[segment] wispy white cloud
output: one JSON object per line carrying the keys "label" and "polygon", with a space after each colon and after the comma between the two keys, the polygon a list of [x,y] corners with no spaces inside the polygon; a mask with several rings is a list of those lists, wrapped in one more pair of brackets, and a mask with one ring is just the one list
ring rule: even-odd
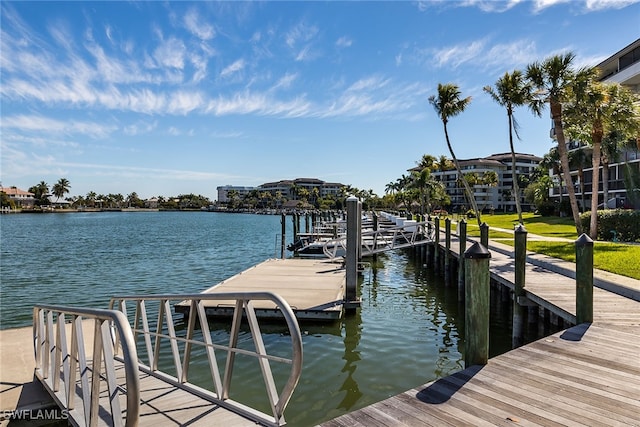
{"label": "wispy white cloud", "polygon": [[539,13],[544,10],[557,5],[570,3],[573,7],[572,10],[576,13],[582,13],[595,12],[607,9],[620,9],[639,2],[640,0],[534,0],[530,1],[526,0],[459,0],[455,1],[447,0],[422,0],[414,2],[419,11],[424,12],[432,8],[474,7],[488,13],[501,13],[506,12],[520,5],[531,5],[531,11],[535,14]]}
{"label": "wispy white cloud", "polygon": [[133,136],[150,133],[156,129],[159,121],[155,120],[150,122],[143,121],[139,121],[135,123],[125,126],[123,130],[126,135]]}
{"label": "wispy white cloud", "polygon": [[216,32],[213,26],[209,24],[202,20],[198,14],[197,10],[195,8],[191,8],[185,15],[184,20],[185,27],[193,34],[202,40],[208,40],[212,39],[216,36]]}
{"label": "wispy white cloud", "polygon": [[258,93],[247,91],[237,93],[230,97],[219,97],[209,102],[205,112],[219,116],[223,115],[238,114],[256,114],[266,116],[299,117],[308,115],[311,108],[311,104],[303,98],[296,98],[292,100],[286,101],[276,99],[264,93]]}
{"label": "wispy white cloud", "polygon": [[640,3],[640,0],[586,0],[585,4],[585,8],[589,11],[598,11],[606,9],[620,9],[628,6],[633,4]]}
{"label": "wispy white cloud", "polygon": [[308,42],[314,38],[318,34],[319,30],[316,26],[308,24],[304,22],[300,22],[293,27],[286,33],[285,37],[285,41],[287,45],[291,48],[293,48],[300,43],[304,44]]}
{"label": "wispy white cloud", "polygon": [[270,91],[274,91],[280,89],[280,88],[287,89],[291,87],[294,81],[298,78],[298,74],[296,73],[287,73],[277,81],[275,85],[273,85],[270,89]]}
{"label": "wispy white cloud", "polygon": [[500,72],[505,71],[503,67],[512,68],[521,67],[540,59],[540,54],[534,41],[527,39],[516,40],[506,43],[500,43],[492,44],[488,37],[478,40],[445,47],[441,49],[421,49],[416,52],[416,60],[421,63],[434,65],[439,68],[448,68],[455,69],[462,66],[472,66],[484,70],[496,70]]}
{"label": "wispy white cloud", "polygon": [[383,76],[376,75],[361,79],[346,87],[342,93],[327,107],[317,108],[313,115],[320,117],[374,117],[394,115],[399,115],[411,109],[421,97],[427,93],[427,88],[419,84],[398,84]]}
{"label": "wispy white cloud", "polygon": [[184,42],[176,38],[172,37],[161,43],[155,50],[153,55],[158,64],[168,67],[179,69],[183,69],[186,55],[186,48]]}
{"label": "wispy white cloud", "polygon": [[238,59],[231,64],[224,68],[220,73],[220,77],[225,78],[229,77],[239,72],[245,68],[246,64],[244,60],[245,59]]}
{"label": "wispy white cloud", "polygon": [[474,60],[485,48],[487,42],[485,38],[468,43],[464,43],[435,50],[433,53],[434,60],[437,67],[449,66],[455,68],[463,64]]}
{"label": "wispy white cloud", "polygon": [[318,51],[313,48],[314,44],[314,40],[319,33],[318,27],[302,22],[300,22],[290,29],[285,36],[285,44],[295,52],[295,60],[299,62],[312,60],[318,57],[319,55]]}
{"label": "wispy white cloud", "polygon": [[57,134],[79,134],[88,136],[94,138],[104,138],[117,130],[117,126],[110,126],[95,122],[90,122],[71,120],[58,120],[38,115],[14,115],[3,118],[1,125],[2,129],[11,129],[29,132]]}

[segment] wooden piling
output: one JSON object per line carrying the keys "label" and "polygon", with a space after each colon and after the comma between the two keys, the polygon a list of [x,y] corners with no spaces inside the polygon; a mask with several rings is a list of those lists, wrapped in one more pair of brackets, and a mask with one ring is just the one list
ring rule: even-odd
{"label": "wooden piling", "polygon": [[347,215],[347,239],[345,263],[346,274],[345,278],[346,282],[345,303],[356,302],[357,294],[356,290],[358,275],[357,269],[358,259],[358,252],[360,244],[360,234],[361,230],[359,226],[359,201],[355,196],[351,196],[346,199]]}
{"label": "wooden piling", "polygon": [[445,220],[445,239],[444,262],[444,274],[445,286],[451,286],[450,271],[450,260],[451,254],[450,255],[451,242],[451,219],[447,217]]}
{"label": "wooden piling", "polygon": [[524,341],[524,308],[521,303],[525,296],[525,277],[526,257],[527,231],[521,223],[514,229],[515,263],[515,279],[514,288],[513,311],[512,342],[512,347],[516,348],[522,345]]}
{"label": "wooden piling", "polygon": [[464,254],[465,260],[465,335],[465,368],[474,365],[487,365],[489,350],[490,290],[490,283],[489,262],[491,255],[489,251],[476,241]]}
{"label": "wooden piling", "polygon": [[281,258],[284,259],[285,257],[285,250],[286,242],[285,244],[286,236],[286,214],[282,213],[281,216]]}
{"label": "wooden piling", "polygon": [[458,275],[458,298],[460,301],[464,301],[465,287],[465,259],[464,254],[466,250],[467,236],[467,222],[463,219],[458,222],[457,229],[457,233],[459,238]]}
{"label": "wooden piling", "polygon": [[584,233],[575,241],[576,253],[576,323],[579,324],[587,322],[593,322],[593,240]]}
{"label": "wooden piling", "polygon": [[487,223],[483,222],[480,226],[480,242],[485,248],[489,247],[488,243],[489,239],[489,227]]}
{"label": "wooden piling", "polygon": [[438,273],[440,272],[440,258],[439,253],[440,231],[439,218],[437,215],[434,219],[434,226],[435,230],[434,241],[434,264],[433,262],[435,272]]}
{"label": "wooden piling", "polygon": [[[426,245],[425,263],[427,266],[431,265],[433,256],[432,257],[433,252],[433,249],[435,245],[431,244]],[[432,226],[431,217],[429,214],[427,217],[427,231],[428,235],[431,235],[432,230]]]}

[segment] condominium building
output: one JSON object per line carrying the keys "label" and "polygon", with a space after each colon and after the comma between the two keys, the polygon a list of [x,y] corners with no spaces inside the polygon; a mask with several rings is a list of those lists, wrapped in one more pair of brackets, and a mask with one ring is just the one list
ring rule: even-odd
{"label": "condominium building", "polygon": [[253,190],[257,187],[240,186],[227,185],[223,186],[217,186],[217,198],[218,202],[225,203],[229,202],[229,195],[234,194],[239,197],[243,198],[249,194]]}
{"label": "condominium building", "polygon": [[218,197],[218,202],[225,203],[229,201],[229,195],[233,190],[235,195],[242,199],[253,191],[269,192],[274,196],[279,195],[288,200],[298,200],[304,189],[311,200],[315,197],[321,198],[329,196],[337,197],[341,189],[344,185],[340,183],[332,183],[314,178],[297,178],[292,180],[283,180],[265,183],[257,187],[234,186],[230,185],[222,186],[217,187]]}
{"label": "condominium building", "polygon": [[[528,178],[542,159],[530,154],[516,153],[516,168],[514,173],[512,166],[511,153],[500,153],[481,158],[459,160],[460,169],[463,174],[473,173],[481,181],[486,172],[495,172],[498,181],[493,184],[486,184],[479,182],[472,186],[475,200],[480,210],[492,210],[504,212],[516,212],[516,207],[513,192],[513,181],[514,177],[522,182],[524,177]],[[436,170],[431,173],[433,177],[444,184],[445,189],[451,200],[451,209],[458,211],[470,208],[470,204],[466,198],[463,186],[458,178],[458,172],[454,169],[449,170]],[[531,205],[525,202],[523,195],[524,188],[520,188],[520,199],[522,210],[527,211],[532,209]]]}

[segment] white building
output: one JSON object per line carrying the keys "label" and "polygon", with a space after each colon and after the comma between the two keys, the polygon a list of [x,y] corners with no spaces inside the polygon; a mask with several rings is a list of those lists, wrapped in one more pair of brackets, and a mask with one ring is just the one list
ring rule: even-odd
{"label": "white building", "polygon": [[241,200],[252,191],[256,189],[256,187],[240,186],[224,185],[226,186],[217,186],[217,198],[218,202],[225,203],[229,202],[229,196],[228,198],[230,192],[235,191],[237,196],[239,196]]}
{"label": "white building", "polygon": [[[476,202],[480,210],[492,210],[504,212],[516,212],[513,194],[513,173],[510,153],[500,153],[481,158],[458,160],[462,174],[475,173],[480,179],[487,172],[495,172],[498,178],[496,186],[480,184],[472,186]],[[433,177],[444,184],[445,189],[451,200],[451,207],[455,212],[470,208],[470,204],[466,199],[463,187],[458,180],[458,172],[454,169],[441,171],[437,170],[432,172]],[[516,168],[515,177],[528,177],[536,168],[542,158],[529,154],[516,153]],[[523,195],[524,188],[520,188],[520,200],[523,211],[531,210],[532,206],[525,202]]]}

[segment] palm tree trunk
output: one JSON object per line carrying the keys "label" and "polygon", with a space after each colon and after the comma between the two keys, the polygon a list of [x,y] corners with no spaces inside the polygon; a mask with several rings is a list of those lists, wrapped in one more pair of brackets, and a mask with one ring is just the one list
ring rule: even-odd
{"label": "palm tree trunk", "polygon": [[577,234],[582,235],[582,226],[580,220],[579,211],[575,191],[571,177],[567,149],[565,144],[565,140],[562,121],[562,105],[556,101],[551,101],[550,106],[558,143],[558,151],[562,166],[562,172],[566,184],[574,222],[576,227]]}
{"label": "palm tree trunk", "polygon": [[[589,234],[592,240],[597,240],[597,214],[599,182],[599,170],[601,153],[602,129],[602,125],[596,124],[592,137],[593,144],[592,163],[593,168],[592,175],[592,196],[591,203],[590,226]],[[605,197],[604,202],[606,206],[607,201]],[[607,180],[604,176],[602,180]]]}
{"label": "palm tree trunk", "polygon": [[518,216],[518,220],[520,224],[523,224],[522,212],[520,203],[520,199],[519,186],[517,180],[516,162],[515,153],[513,142],[513,136],[512,131],[513,127],[512,118],[512,114],[508,114],[509,128],[509,139],[511,152],[512,168],[512,175],[514,195],[514,199]]}
{"label": "palm tree trunk", "polygon": [[469,200],[475,213],[477,221],[479,226],[482,224],[479,210],[476,203],[473,193],[470,187],[468,182],[464,179],[457,159],[453,151],[449,138],[447,129],[446,122],[443,122],[445,136],[448,148],[459,176],[462,182]]}
{"label": "palm tree trunk", "polygon": [[608,159],[603,159],[602,163],[603,169],[602,177],[603,181],[603,194],[604,204],[603,208],[608,210],[608,201],[609,197],[608,192],[609,167]]}

